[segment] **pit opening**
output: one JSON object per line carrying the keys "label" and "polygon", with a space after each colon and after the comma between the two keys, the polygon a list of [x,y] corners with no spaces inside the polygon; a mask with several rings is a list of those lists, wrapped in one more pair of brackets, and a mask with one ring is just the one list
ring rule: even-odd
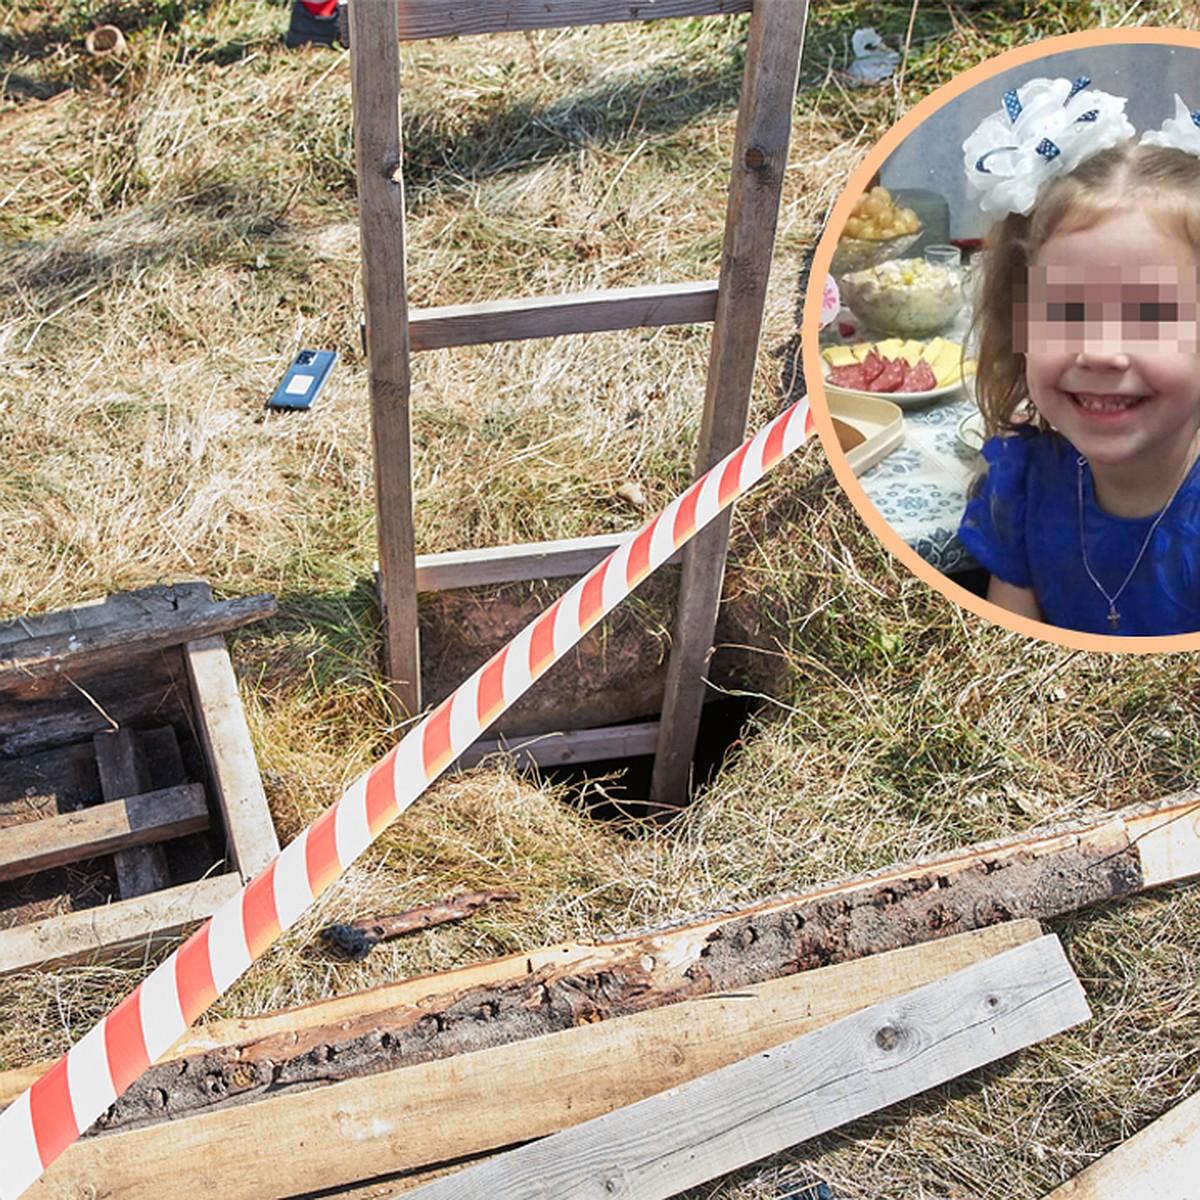
{"label": "pit opening", "polygon": [[[619,822],[625,821],[666,820],[677,814],[649,801],[654,758],[651,754],[603,759],[560,766],[545,766],[537,769],[541,776],[565,787],[569,801],[599,820]],[[709,783],[741,745],[747,722],[761,707],[761,701],[752,697],[723,695],[706,703],[702,711],[696,749],[692,759],[692,796]]]}

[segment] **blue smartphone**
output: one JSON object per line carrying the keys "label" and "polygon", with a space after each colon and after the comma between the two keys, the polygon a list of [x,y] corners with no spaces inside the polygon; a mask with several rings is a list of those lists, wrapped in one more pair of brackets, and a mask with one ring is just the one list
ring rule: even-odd
{"label": "blue smartphone", "polygon": [[337,351],[303,349],[299,351],[267,404],[268,409],[306,409],[310,407],[325,384],[338,358]]}

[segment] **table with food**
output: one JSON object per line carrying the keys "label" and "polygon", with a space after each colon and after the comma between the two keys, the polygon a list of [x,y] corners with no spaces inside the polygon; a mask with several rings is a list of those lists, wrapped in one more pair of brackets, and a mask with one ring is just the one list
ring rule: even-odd
{"label": "table with food", "polygon": [[835,251],[832,270],[843,306],[821,334],[821,366],[825,396],[841,446],[869,501],[903,540],[938,570],[954,574],[976,566],[956,536],[968,488],[981,462],[982,426],[972,391],[975,363],[969,348],[971,271],[956,244],[934,244],[915,249],[922,229],[916,214],[897,203],[884,187],[876,186],[859,198]]}

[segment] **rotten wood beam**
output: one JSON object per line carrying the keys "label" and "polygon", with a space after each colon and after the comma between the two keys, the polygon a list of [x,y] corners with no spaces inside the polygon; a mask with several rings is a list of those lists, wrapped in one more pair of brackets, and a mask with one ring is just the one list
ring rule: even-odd
{"label": "rotten wood beam", "polygon": [[1090,1019],[1086,996],[1057,939],[1049,935],[700,1078],[405,1193],[415,1200],[522,1200],[537,1195],[602,1200],[614,1195],[662,1200],[939,1085]]}
{"label": "rotten wood beam", "polygon": [[750,986],[765,981],[1023,918],[1046,920],[1200,872],[1200,794],[1189,793],[1061,829],[972,847],[948,855],[872,873],[685,926],[593,944],[564,943],[422,979],[411,980],[263,1017],[213,1023],[183,1035],[170,1061],[153,1067],[109,1111],[107,1128],[144,1117],[148,1096],[171,1092],[181,1078],[218,1081],[167,1105],[168,1115],[233,1103],[268,1086],[277,1091],[385,1072],[397,1065],[431,1061]]}

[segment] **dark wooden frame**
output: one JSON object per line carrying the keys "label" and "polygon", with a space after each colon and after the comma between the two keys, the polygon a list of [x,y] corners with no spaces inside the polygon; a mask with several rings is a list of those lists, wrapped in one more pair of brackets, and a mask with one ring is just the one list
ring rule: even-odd
{"label": "dark wooden frame", "polygon": [[[214,604],[208,584],[194,582],[115,595],[95,603],[0,624],[0,757],[13,762],[94,752],[105,803],[0,829],[0,879],[11,880],[102,855],[113,854],[122,897],[104,905],[60,913],[0,930],[0,974],[56,963],[112,958],[131,949],[141,952],[210,916],[280,852],[267,804],[226,645],[220,633],[271,613],[275,603],[269,595]],[[187,779],[177,754],[170,781],[152,787],[136,729],[149,720],[188,729],[203,756],[206,788]],[[160,842],[206,828],[218,821],[224,833],[223,860],[205,879],[171,884]]]}

